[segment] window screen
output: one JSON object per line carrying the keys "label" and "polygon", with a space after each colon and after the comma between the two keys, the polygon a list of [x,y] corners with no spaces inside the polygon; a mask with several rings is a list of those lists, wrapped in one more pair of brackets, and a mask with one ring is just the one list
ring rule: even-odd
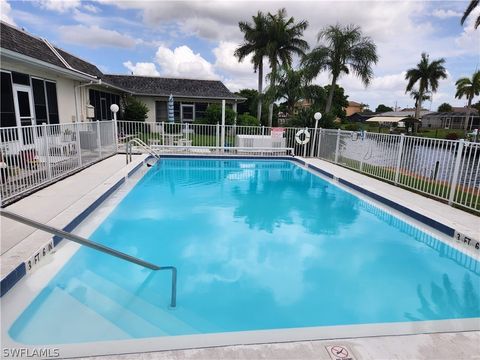
{"label": "window screen", "polygon": [[1,127],[12,127],[17,125],[16,122],[13,97],[12,82],[10,73],[1,72],[0,91],[1,98],[0,99],[0,123]]}
{"label": "window screen", "polygon": [[32,78],[33,95],[36,120],[36,124],[39,125],[46,123],[48,123],[48,119],[47,106],[45,92],[45,86],[43,80],[37,79]]}
{"label": "window screen", "polygon": [[57,97],[56,84],[52,82],[46,81],[45,80],[45,84],[47,99],[48,113],[49,123],[52,124],[58,124],[59,122],[58,106]]}

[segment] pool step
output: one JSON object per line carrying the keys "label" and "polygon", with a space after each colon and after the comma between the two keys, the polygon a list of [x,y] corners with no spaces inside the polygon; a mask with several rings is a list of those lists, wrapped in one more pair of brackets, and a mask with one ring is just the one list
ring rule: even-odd
{"label": "pool step", "polygon": [[22,343],[37,344],[51,344],[53,335],[57,344],[69,343],[74,339],[78,342],[83,342],[126,339],[130,338],[129,334],[112,322],[100,315],[91,308],[80,301],[63,289],[56,287],[52,291],[45,290],[40,296],[46,300],[42,302],[42,311],[36,311],[36,314],[30,318],[28,322],[16,322],[10,331],[11,336],[17,341]]}
{"label": "pool step", "polygon": [[157,328],[168,334],[174,335],[181,334],[188,334],[197,333],[197,330],[178,318],[186,315],[180,306],[173,310],[161,305],[155,305],[141,298],[134,293],[130,292],[111,281],[87,269],[82,275],[82,279],[89,287],[93,287],[104,296],[108,297],[115,302],[124,308],[124,306],[128,306],[128,310],[134,313]]}
{"label": "pool step", "polygon": [[76,278],[72,278],[69,282],[69,286],[63,290],[89,308],[121,329],[131,337],[137,338],[141,337],[158,336],[167,335],[164,331],[113,300],[105,294],[105,290],[100,291],[89,284]]}

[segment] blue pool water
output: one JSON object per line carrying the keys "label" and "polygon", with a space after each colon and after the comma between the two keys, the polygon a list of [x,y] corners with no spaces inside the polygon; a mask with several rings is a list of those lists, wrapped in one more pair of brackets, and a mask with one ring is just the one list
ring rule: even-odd
{"label": "blue pool water", "polygon": [[416,228],[288,161],[164,159],[152,168],[114,210],[92,236],[93,240],[159,265],[172,265],[178,267],[178,306],[170,310],[170,272],[154,272],[82,247],[46,286],[10,328],[10,335],[18,342],[33,344],[63,343],[251,330],[480,317],[479,293],[480,289],[479,263]]}

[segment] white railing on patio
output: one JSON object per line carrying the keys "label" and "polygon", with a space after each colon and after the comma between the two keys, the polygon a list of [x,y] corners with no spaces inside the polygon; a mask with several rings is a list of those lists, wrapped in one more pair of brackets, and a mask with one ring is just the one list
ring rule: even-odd
{"label": "white railing on patio", "polygon": [[[126,145],[132,138],[138,138],[160,153],[214,154],[278,156],[292,155],[319,158],[392,183],[443,201],[480,212],[480,143],[424,138],[411,136],[324,129],[290,128],[273,128],[260,126],[214,125],[179,123],[156,123],[129,121],[115,121],[101,121],[70,124],[33,126],[18,128],[0,128],[0,154],[1,174],[0,193],[4,204],[26,193],[70,174],[81,168],[118,152],[125,152]],[[295,141],[296,134],[302,130],[310,133],[310,140],[304,144]],[[142,152],[141,148],[133,146],[133,151]]]}
{"label": "white railing on patio", "polygon": [[82,168],[116,153],[116,140],[114,134],[114,121],[109,121],[96,122],[74,123],[68,124],[46,125],[4,128],[0,128],[0,193],[2,204],[10,202],[22,195],[66,176]]}

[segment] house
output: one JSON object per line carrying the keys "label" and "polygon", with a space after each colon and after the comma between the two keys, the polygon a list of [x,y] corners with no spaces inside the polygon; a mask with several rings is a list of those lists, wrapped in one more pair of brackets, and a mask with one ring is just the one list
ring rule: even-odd
{"label": "house", "polygon": [[353,114],[350,114],[352,115],[346,117],[346,120],[349,122],[364,122],[372,117],[373,117],[379,114],[380,113],[372,112],[357,112]]}
{"label": "house", "polygon": [[[422,122],[422,126],[428,128],[462,129],[464,128],[465,120],[467,113],[467,108],[463,107],[453,107],[451,112],[434,112],[427,115],[423,117]],[[478,110],[472,107],[470,114],[470,118],[468,128],[469,129],[480,128],[480,118]]]}
{"label": "house", "polygon": [[0,26],[1,97],[0,116],[0,127],[21,127],[31,125],[68,123],[98,120],[110,120],[114,117],[109,107],[115,103],[120,105],[123,95],[131,95],[138,98],[149,107],[148,122],[167,121],[167,99],[171,94],[174,98],[175,122],[190,122],[202,116],[208,104],[219,103],[223,100],[236,111],[236,104],[244,99],[230,92],[221,81],[180,79],[124,75],[116,75],[104,74],[98,67],[55,46],[46,39],[37,37],[1,21]]}
{"label": "house", "polygon": [[348,101],[348,107],[345,108],[346,116],[348,117],[356,113],[360,113],[362,112],[364,107],[366,107],[362,104],[354,101]]}
{"label": "house", "polygon": [[[390,116],[397,117],[414,117],[415,115],[415,109],[413,108],[407,108],[400,111],[390,111],[379,114],[379,116],[386,117],[392,117]],[[420,112],[420,119],[422,120],[424,116],[425,116],[432,113],[432,112],[428,110],[422,109]]]}

